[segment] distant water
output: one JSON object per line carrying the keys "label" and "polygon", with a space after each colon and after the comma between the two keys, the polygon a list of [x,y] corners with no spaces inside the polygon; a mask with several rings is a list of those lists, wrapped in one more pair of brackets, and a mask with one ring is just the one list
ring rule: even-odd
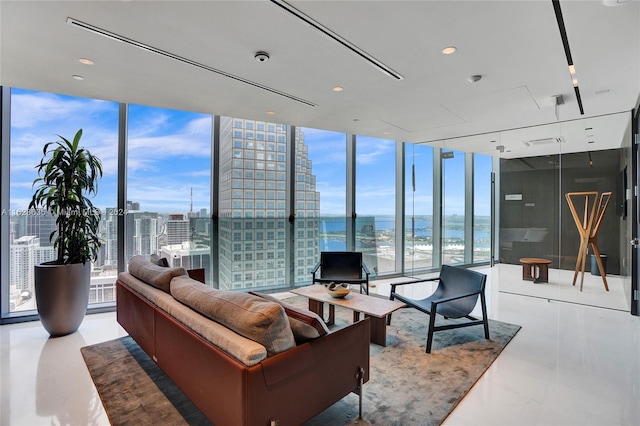
{"label": "distant water", "polygon": [[[320,249],[326,251],[335,251],[346,250],[346,244],[344,240],[335,238],[336,234],[345,235],[347,220],[343,217],[320,217]],[[356,228],[359,233],[368,229],[373,229],[376,235],[393,232],[395,228],[395,218],[390,216],[363,217],[356,219]],[[443,238],[464,240],[464,216],[451,216],[444,218]],[[476,228],[474,232],[474,239],[477,247],[490,247],[490,217],[478,217],[476,221]],[[430,217],[421,216],[415,219],[414,225],[416,238],[432,237],[432,221]],[[406,223],[406,231],[411,233],[411,222],[409,218]]]}

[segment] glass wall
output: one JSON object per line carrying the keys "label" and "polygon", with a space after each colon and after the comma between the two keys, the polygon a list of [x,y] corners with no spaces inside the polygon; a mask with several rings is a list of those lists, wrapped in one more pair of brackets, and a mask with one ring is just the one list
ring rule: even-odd
{"label": "glass wall", "polygon": [[356,180],[355,201],[357,216],[355,227],[355,251],[363,251],[363,258],[374,275],[392,272],[396,271],[395,242],[395,141],[362,136],[356,136]]}
{"label": "glass wall", "polygon": [[[220,117],[220,129],[213,129],[214,116],[140,105],[128,105],[126,151],[126,201],[122,207],[117,205],[119,104],[15,89],[11,98],[11,137],[9,175],[11,217],[2,238],[9,241],[10,252],[2,260],[10,272],[4,285],[3,315],[13,312],[34,312],[32,264],[50,259],[52,251],[48,238],[54,218],[45,215],[25,214],[43,144],[58,133],[71,138],[79,126],[84,129],[83,144],[102,160],[105,172],[94,204],[103,211],[101,230],[103,245],[93,271],[91,303],[113,302],[119,254],[127,260],[136,255],[165,257],[172,266],[204,269],[207,283],[225,289],[275,289],[310,283],[310,271],[318,260],[320,251],[362,250],[374,277],[428,270],[444,263],[462,263],[465,259],[465,223],[473,223],[474,263],[490,259],[489,238],[491,157],[475,155],[474,168],[465,167],[465,155],[462,151],[440,150],[427,145],[404,144],[405,194],[396,194],[396,141],[356,135],[354,157],[348,156],[348,134],[231,117]],[[466,176],[466,183],[474,186],[473,221],[465,222],[465,190],[465,173],[474,169],[473,179]],[[405,230],[396,230],[396,207],[404,205]],[[353,200],[357,214],[354,221],[346,210]],[[219,132],[218,153],[213,151],[214,130]],[[347,188],[347,176],[355,176],[355,189]],[[214,177],[213,156],[217,155],[218,175]],[[395,238],[403,238],[404,253]],[[126,224],[123,231],[118,229],[118,222]]]}
{"label": "glass wall", "polygon": [[55,251],[48,237],[55,228],[55,217],[43,211],[29,211],[28,207],[33,191],[32,183],[37,176],[35,168],[42,158],[42,149],[47,142],[59,140],[57,134],[71,141],[79,129],[84,130],[80,143],[103,162],[103,177],[98,186],[98,195],[91,201],[102,213],[101,238],[103,242],[97,261],[93,263],[90,292],[90,303],[111,302],[115,300],[114,284],[117,271],[114,265],[109,262],[108,245],[104,243],[108,232],[106,208],[115,205],[117,190],[117,160],[118,104],[110,102],[16,89],[11,90],[11,122],[10,171],[9,175],[10,187],[9,236],[1,236],[9,239],[9,312],[32,311],[36,309],[35,301],[33,264],[55,259]]}
{"label": "glass wall", "polygon": [[[211,260],[211,225],[210,217],[212,117],[208,115],[136,105],[130,105],[128,111],[127,184],[127,199],[125,223],[125,256],[127,260],[136,254],[149,258],[152,253],[166,258],[170,266],[181,266],[187,269],[204,268],[208,280]],[[109,225],[117,220],[117,209],[113,208],[114,214],[108,216]],[[111,246],[116,246],[116,240],[108,242]]]}
{"label": "glass wall", "polygon": [[405,273],[412,274],[418,270],[434,267],[433,260],[433,154],[433,147],[414,144],[405,144],[405,193],[404,197],[405,213]]}

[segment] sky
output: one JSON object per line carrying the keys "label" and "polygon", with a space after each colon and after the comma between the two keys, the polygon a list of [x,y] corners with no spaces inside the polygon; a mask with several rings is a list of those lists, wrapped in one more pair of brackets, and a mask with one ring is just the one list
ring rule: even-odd
{"label": "sky", "polygon": [[[205,114],[134,105],[130,105],[128,118],[127,199],[139,202],[142,210],[164,212],[189,212],[193,193],[193,211],[209,210],[211,186],[210,179],[212,116]],[[79,128],[84,129],[81,144],[102,161],[104,174],[99,183],[94,205],[102,209],[116,206],[117,178],[118,103],[16,89],[12,89],[10,207],[12,211],[26,208],[33,192],[32,183],[36,176],[35,166],[41,160],[43,144],[58,139],[57,134],[71,140]],[[358,136],[356,144],[356,197],[357,213],[361,215],[393,215],[395,211],[395,141]],[[346,171],[346,135],[342,133],[306,128],[302,128],[312,164],[312,172],[316,177],[316,188],[321,194],[320,214],[345,215]],[[431,189],[432,147],[407,144],[407,208],[418,214],[431,214],[432,193]],[[464,214],[464,181],[461,166],[444,167],[446,214]],[[476,189],[482,196],[476,198],[477,214],[489,215],[488,177]],[[412,161],[416,164],[416,193],[411,190],[410,173]],[[457,152],[454,160],[463,159],[463,153]],[[484,170],[478,164],[476,170]]]}

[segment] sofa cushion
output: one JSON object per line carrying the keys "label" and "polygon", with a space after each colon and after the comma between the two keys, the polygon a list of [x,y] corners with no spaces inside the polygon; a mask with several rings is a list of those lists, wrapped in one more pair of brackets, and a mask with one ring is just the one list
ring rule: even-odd
{"label": "sofa cushion", "polygon": [[170,292],[170,283],[173,278],[178,276],[187,275],[186,269],[180,267],[176,268],[170,268],[159,266],[147,260],[143,256],[137,255],[131,258],[128,265],[128,271],[130,274],[146,283],[168,293]]}
{"label": "sofa cushion", "polygon": [[283,307],[278,304],[247,293],[219,290],[209,287],[186,276],[180,276],[172,279],[170,288],[171,294],[179,301],[205,316],[223,325],[245,337],[259,343],[265,347],[268,355],[273,355],[297,346]]}
{"label": "sofa cushion", "polygon": [[217,347],[247,366],[255,365],[267,358],[267,351],[263,346],[202,315],[178,301],[171,295],[145,283],[126,272],[121,272],[118,277],[120,283],[128,287],[142,297],[146,299],[187,327]]}
{"label": "sofa cushion", "polygon": [[295,340],[298,345],[325,335],[330,332],[326,324],[319,315],[306,309],[296,307],[277,298],[267,294],[254,292],[249,293],[280,304],[284,309],[289,321]]}

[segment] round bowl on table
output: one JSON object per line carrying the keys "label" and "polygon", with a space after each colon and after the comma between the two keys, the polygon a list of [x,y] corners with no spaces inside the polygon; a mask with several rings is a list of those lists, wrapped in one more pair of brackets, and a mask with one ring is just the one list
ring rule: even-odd
{"label": "round bowl on table", "polygon": [[331,283],[324,286],[327,293],[331,296],[335,298],[343,298],[347,296],[351,292],[351,288],[348,284],[336,283]]}

